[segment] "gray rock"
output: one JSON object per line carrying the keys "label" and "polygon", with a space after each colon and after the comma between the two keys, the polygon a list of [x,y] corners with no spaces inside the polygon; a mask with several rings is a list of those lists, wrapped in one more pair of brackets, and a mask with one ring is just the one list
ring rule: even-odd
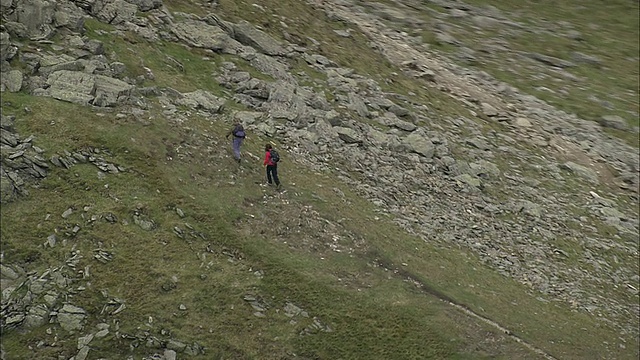
{"label": "gray rock", "polygon": [[542,213],[542,207],[539,205],[531,202],[527,200],[522,200],[515,205],[515,211],[519,213],[523,213],[534,217],[540,217]]}
{"label": "gray rock", "polygon": [[466,140],[466,144],[470,145],[478,149],[486,151],[486,150],[490,150],[492,147],[487,141],[481,138],[477,137],[476,138],[468,139]]}
{"label": "gray rock", "polygon": [[78,340],[77,349],[79,350],[89,345],[89,343],[93,340],[94,336],[93,334],[88,334],[88,335],[78,338]]}
{"label": "gray rock", "polygon": [[64,54],[54,55],[46,54],[42,56],[36,56],[32,59],[24,60],[34,63],[33,67],[39,65],[38,72],[44,76],[46,76],[58,71],[64,70],[73,71],[82,71],[84,67],[83,63],[72,56]]}
{"label": "gray rock", "polygon": [[17,313],[19,314],[13,314],[5,318],[5,322],[4,324],[6,328],[16,327],[23,323],[24,319],[25,319],[25,315],[21,313]]}
{"label": "gray rock", "polygon": [[469,174],[463,174],[456,176],[454,179],[458,182],[462,184],[465,184],[473,188],[478,188],[478,189],[482,188],[482,184],[481,180]]}
{"label": "gray rock", "polygon": [[38,304],[30,308],[28,313],[25,318],[22,326],[27,329],[32,329],[37,328],[45,324],[48,320],[48,316],[49,312],[46,306],[42,304]]}
{"label": "gray rock", "polygon": [[416,125],[407,121],[401,120],[394,117],[387,117],[387,125],[395,127],[404,131],[411,132],[416,130],[417,129]]}
{"label": "gray rock", "polygon": [[66,1],[64,2],[58,2],[55,8],[55,12],[53,15],[53,25],[57,28],[63,27],[73,32],[80,33],[84,31],[84,19],[85,15],[83,10],[70,1]]}
{"label": "gray rock", "polygon": [[176,351],[169,349],[165,349],[163,354],[164,358],[163,360],[175,360],[177,359],[177,355]]}
{"label": "gray rock", "polygon": [[351,144],[352,143],[360,143],[362,142],[362,138],[360,133],[353,129],[345,127],[335,127],[336,132],[337,132],[340,139],[347,143]]}
{"label": "gray rock", "polygon": [[407,136],[404,140],[405,144],[409,147],[410,150],[423,156],[427,158],[433,158],[435,150],[435,145],[428,139],[422,135],[417,132],[413,132]]}
{"label": "gray rock", "polygon": [[0,3],[0,8],[3,12],[8,10],[12,7],[14,0],[1,0]]}
{"label": "gray rock", "polygon": [[2,82],[6,87],[9,92],[18,92],[22,89],[23,83],[23,73],[19,70],[12,70],[2,76]]}
{"label": "gray rock", "polygon": [[286,54],[286,52],[279,42],[264,32],[255,28],[253,25],[248,22],[243,20],[238,23],[233,25],[234,39],[245,45],[252,47],[264,54],[272,56],[281,56]]}
{"label": "gray rock", "polygon": [[599,118],[598,122],[601,126],[607,128],[611,128],[626,131],[624,130],[629,130],[629,124],[621,117],[617,115],[606,115]]}
{"label": "gray rock", "polygon": [[204,22],[198,21],[177,22],[170,28],[171,32],[188,45],[193,47],[209,49],[215,51],[221,51],[225,49],[229,46],[231,38],[219,27],[210,25]]}
{"label": "gray rock", "polygon": [[[3,31],[4,32],[0,32],[0,61],[4,62],[5,61],[10,60],[14,57],[17,52],[17,47],[13,46],[11,43],[10,36],[8,33]],[[14,48],[16,51],[12,51]]]}
{"label": "gray rock", "polygon": [[153,231],[156,227],[156,223],[151,220],[144,219],[144,218],[137,214],[136,213],[133,217],[133,219],[134,223],[144,230],[149,231]]}
{"label": "gray rock", "polygon": [[6,279],[17,280],[19,276],[17,272],[15,271],[10,267],[3,264],[0,264],[0,278]]}
{"label": "gray rock", "polygon": [[473,175],[481,177],[497,177],[500,175],[500,171],[498,167],[494,164],[488,161],[484,160],[480,160],[480,161],[470,164],[470,168]]}
{"label": "gray rock", "polygon": [[183,343],[172,339],[167,342],[166,347],[167,349],[172,350],[179,352],[184,351],[185,347],[186,349],[186,344]]}
{"label": "gray rock", "polygon": [[521,117],[517,117],[519,118],[516,118],[515,124],[520,127],[531,127],[532,125],[529,119]]}
{"label": "gray rock", "polygon": [[116,25],[132,21],[135,17],[138,7],[135,5],[122,0],[112,0],[108,1],[99,1],[91,7],[91,14],[103,22],[114,25]]}
{"label": "gray rock", "polygon": [[368,109],[364,101],[361,97],[356,94],[352,93],[348,93],[349,103],[349,108],[354,111],[360,116],[365,118],[369,116],[370,114]]}
{"label": "gray rock", "polygon": [[371,143],[380,147],[388,147],[390,138],[390,136],[380,131],[373,128],[369,128],[366,134],[368,140],[372,142]]}
{"label": "gray rock", "polygon": [[347,38],[351,37],[351,33],[349,31],[345,30],[333,30],[335,34],[336,33],[339,36]]}
{"label": "gray rock", "polygon": [[244,56],[245,59],[249,61],[251,66],[262,73],[270,76],[278,80],[283,80],[292,83],[296,82],[295,81],[294,77],[290,74],[287,67],[275,59],[276,58],[259,53]]}
{"label": "gray rock", "polygon": [[262,112],[243,111],[239,111],[235,113],[234,114],[234,118],[242,123],[242,124],[249,125],[253,124],[264,115],[263,114]]}
{"label": "gray rock", "polygon": [[205,90],[199,89],[193,92],[182,94],[182,98],[175,100],[177,104],[190,107],[194,109],[203,109],[209,112],[214,113],[219,113],[223,110],[226,100],[219,98]]}
{"label": "gray rock", "polygon": [[394,114],[399,117],[403,117],[408,115],[411,113],[407,109],[400,106],[396,104],[392,104],[388,109],[388,111]]}
{"label": "gray rock", "polygon": [[74,360],[84,360],[87,358],[90,348],[87,346],[83,346],[78,352],[74,358]]}
{"label": "gray rock", "polygon": [[59,100],[86,105],[94,98],[93,94],[95,90],[95,77],[92,75],[79,72],[64,70],[53,72],[47,79],[47,84],[50,86],[43,95],[47,95]]}
{"label": "gray rock", "polygon": [[95,79],[95,97],[92,103],[94,106],[107,107],[112,107],[117,105],[126,103],[128,101],[134,86],[127,83],[121,80],[96,74]]}
{"label": "gray rock", "polygon": [[69,304],[65,304],[61,310],[57,313],[57,319],[61,327],[65,330],[70,332],[83,329],[83,323],[86,317],[86,313],[83,309]]}
{"label": "gray rock", "polygon": [[44,39],[51,37],[54,33],[52,26],[53,18],[55,10],[56,2],[24,0],[15,0],[14,5],[17,11],[7,14],[9,20],[23,25],[25,30],[24,37]]}
{"label": "gray rock", "polygon": [[498,113],[497,109],[490,104],[486,103],[482,103],[481,105],[482,111],[483,114],[489,117],[493,117],[498,115]]}
{"label": "gray rock", "polygon": [[586,179],[592,183],[597,184],[599,183],[598,175],[592,170],[584,166],[577,164],[573,162],[566,162],[558,167],[562,169],[567,170],[577,175]]}
{"label": "gray rock", "polygon": [[82,48],[90,52],[91,54],[96,55],[100,55],[104,53],[104,49],[103,44],[102,42],[96,39],[89,39],[89,40],[83,43]]}
{"label": "gray rock", "polygon": [[73,213],[73,209],[71,208],[67,208],[69,209],[65,210],[61,216],[66,219],[67,218]]}

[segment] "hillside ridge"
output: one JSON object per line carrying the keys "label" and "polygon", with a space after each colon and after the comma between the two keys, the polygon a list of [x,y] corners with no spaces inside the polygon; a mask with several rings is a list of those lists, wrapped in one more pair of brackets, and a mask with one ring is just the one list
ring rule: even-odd
{"label": "hillside ridge", "polygon": [[[127,301],[104,290],[105,304],[99,316],[64,298],[82,293],[90,285],[70,286],[91,278],[79,248],[86,239],[94,248],[90,260],[112,265],[116,250],[106,247],[97,229],[133,224],[151,235],[142,238],[169,244],[158,231],[167,231],[188,244],[203,269],[208,255],[244,266],[258,279],[263,278],[229,242],[217,241],[210,218],[234,218],[228,238],[264,236],[278,244],[322,260],[336,254],[366,259],[381,246],[357,231],[347,218],[333,219],[315,208],[326,206],[350,209],[363,198],[375,215],[352,215],[372,223],[391,223],[436,250],[458,252],[524,287],[526,296],[595,320],[618,335],[617,343],[597,344],[604,357],[638,353],[639,290],[638,150],[629,139],[637,138],[639,128],[619,115],[638,113],[617,111],[592,119],[581,118],[474,67],[481,55],[466,50],[465,60],[453,59],[445,46],[462,47],[451,34],[467,25],[446,21],[470,21],[478,28],[527,30],[528,23],[494,7],[449,2],[315,0],[282,4],[286,12],[269,1],[259,4],[219,1],[204,3],[174,1],[17,1],[3,3],[0,42],[2,80],[1,167],[3,219],[36,215],[19,206],[52,189],[52,199],[67,193],[74,205],[56,203],[55,226],[49,213],[31,235],[56,229],[44,239],[29,239],[38,249],[25,246],[12,220],[3,220],[2,281],[2,331],[31,332],[51,323],[72,334],[87,330],[85,323],[98,323],[90,334],[79,338],[75,359],[87,359],[93,339],[111,335],[164,350],[166,360],[177,353],[208,356],[201,343],[161,339],[150,334],[120,334],[118,322],[107,320],[125,310]],[[562,85],[567,93],[587,82],[570,69],[596,65],[606,73],[605,60],[583,53],[578,60],[513,49],[502,43],[508,56]],[[308,325],[300,333],[332,333],[336,326],[290,302],[280,309],[254,293],[243,296],[259,319],[272,307]],[[283,157],[285,192],[273,193],[264,185],[259,164],[262,146],[267,140],[275,144]],[[394,274],[420,288],[430,275],[397,260],[417,254],[378,254],[393,261],[366,260],[369,265]],[[472,304],[453,301],[485,321],[490,322],[547,359],[566,355],[515,335],[518,331]],[[239,168],[230,162],[223,134],[235,119],[242,122],[250,133]],[[187,183],[229,209],[210,214]],[[158,195],[171,198],[161,214],[137,197],[153,200],[153,186]],[[92,192],[112,205],[80,204],[79,188]],[[80,120],[64,116],[77,113],[95,120],[95,132],[78,126]],[[426,44],[413,35],[434,26],[435,46]],[[184,211],[177,206],[191,207],[198,217],[186,224]],[[147,182],[150,190],[126,189],[137,181]],[[179,280],[170,280],[161,287],[171,293]],[[235,205],[238,189],[252,189]],[[575,39],[585,35],[567,32]]]}

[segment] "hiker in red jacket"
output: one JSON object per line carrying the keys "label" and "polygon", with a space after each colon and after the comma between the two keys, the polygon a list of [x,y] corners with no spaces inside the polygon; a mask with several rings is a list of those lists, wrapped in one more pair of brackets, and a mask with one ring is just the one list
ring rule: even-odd
{"label": "hiker in red jacket", "polygon": [[277,189],[280,189],[280,183],[277,172],[277,165],[279,161],[279,154],[273,149],[271,144],[265,144],[265,156],[263,165],[266,166],[267,181],[269,185],[276,184]]}

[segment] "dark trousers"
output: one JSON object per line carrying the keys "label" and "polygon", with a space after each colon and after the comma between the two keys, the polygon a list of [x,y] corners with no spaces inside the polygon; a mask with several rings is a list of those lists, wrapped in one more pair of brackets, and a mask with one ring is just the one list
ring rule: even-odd
{"label": "dark trousers", "polygon": [[277,165],[267,165],[266,170],[267,176],[267,180],[269,184],[275,183],[278,187],[280,183],[277,172]]}

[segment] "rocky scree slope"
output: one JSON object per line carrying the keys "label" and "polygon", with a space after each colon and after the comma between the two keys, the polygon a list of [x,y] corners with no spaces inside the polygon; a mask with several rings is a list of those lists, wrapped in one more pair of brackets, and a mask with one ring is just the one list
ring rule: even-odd
{"label": "rocky scree slope", "polygon": [[[371,77],[337,63],[318,52],[323,39],[308,39],[303,45],[276,39],[247,22],[231,23],[216,15],[215,6],[210,14],[172,14],[158,1],[121,1],[11,1],[2,3],[3,22],[0,40],[2,91],[27,93],[90,106],[111,108],[143,118],[149,98],[158,98],[166,105],[165,115],[175,121],[188,116],[183,107],[214,118],[231,101],[250,109],[233,114],[251,131],[279,140],[301,165],[332,172],[378,206],[381,216],[391,216],[402,228],[442,247],[467,248],[496,270],[528,286],[535,296],[569,303],[575,310],[595,314],[629,338],[637,338],[638,300],[638,151],[604,132],[600,125],[565,113],[482,72],[465,69],[412,43],[405,33],[389,28],[380,18],[393,16],[405,23],[411,19],[397,9],[380,4],[373,14],[356,1],[310,1],[313,6],[367,36],[370,44],[424,87],[435,89],[457,100],[468,114],[449,115],[411,94],[392,93]],[[86,15],[115,26],[120,37],[128,31],[148,41],[164,40],[241,58],[253,68],[251,72],[225,61],[212,79],[228,90],[224,97],[202,90],[182,94],[174,89],[143,86],[155,79],[151,70],[134,78],[127,76],[127,66],[118,60],[118,54],[105,54],[102,42],[83,36]],[[126,165],[111,164],[99,149],[82,149],[43,159],[43,151],[13,130],[11,116],[2,116],[2,202],[11,201],[27,191],[29,183],[45,176],[49,166],[70,167],[79,162],[91,162],[104,172],[126,171]],[[50,293],[50,304],[35,304],[14,299],[3,295],[3,328],[28,327],[48,321],[48,310],[55,302],[56,294]],[[3,289],[14,289],[25,276],[31,293],[42,293],[52,281],[66,284],[73,275],[58,268],[45,274],[25,274],[10,265],[2,265]],[[56,313],[60,324],[72,328],[80,326],[84,310],[66,305]],[[466,11],[483,11],[457,2],[443,5]],[[291,71],[293,62],[303,62],[306,71]],[[271,10],[256,5],[256,11],[271,17]],[[341,31],[339,36],[350,37],[350,31]],[[187,351],[198,353],[197,345]],[[140,220],[140,226],[153,226]],[[107,329],[104,324],[95,335]]]}

